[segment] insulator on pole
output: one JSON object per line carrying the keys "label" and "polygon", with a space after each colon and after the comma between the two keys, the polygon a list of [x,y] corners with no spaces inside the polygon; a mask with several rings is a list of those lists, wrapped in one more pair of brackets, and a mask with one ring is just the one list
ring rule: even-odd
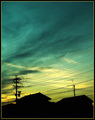
{"label": "insulator on pole", "polygon": [[14,81],[15,85],[13,85],[16,89],[16,94],[15,92],[16,100],[16,105],[17,103],[17,96],[20,97],[21,91],[17,91],[18,88],[20,88],[20,86],[16,85],[21,82],[18,80],[21,80],[21,78],[18,78],[16,74],[16,78],[14,80],[13,78],[13,83]]}

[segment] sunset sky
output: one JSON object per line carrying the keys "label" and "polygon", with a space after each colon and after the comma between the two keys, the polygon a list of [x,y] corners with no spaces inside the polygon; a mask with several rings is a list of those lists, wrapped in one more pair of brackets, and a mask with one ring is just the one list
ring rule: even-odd
{"label": "sunset sky", "polygon": [[73,84],[75,84],[75,92],[76,96],[81,95],[86,95],[93,100],[94,90],[94,65],[93,61],[94,57],[93,48],[94,39],[93,34],[93,2],[2,2],[1,7],[2,13],[1,22],[1,30],[2,38],[1,43],[2,67],[1,65],[2,73],[1,79],[2,85],[1,84],[2,92],[1,90],[2,99],[2,103],[8,103],[15,100],[15,90],[13,86],[13,80],[16,75],[21,78],[22,83],[19,89],[22,92],[21,97],[39,92],[44,94],[51,98],[55,102],[63,98],[70,97],[74,96],[73,88]]}

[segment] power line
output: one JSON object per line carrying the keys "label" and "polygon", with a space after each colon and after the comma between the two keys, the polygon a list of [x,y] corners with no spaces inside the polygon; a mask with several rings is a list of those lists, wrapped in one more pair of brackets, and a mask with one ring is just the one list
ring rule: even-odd
{"label": "power line", "polygon": [[[65,91],[53,93],[46,93],[50,95],[51,94],[57,94],[61,93],[72,92],[74,90],[67,90],[69,91]],[[94,87],[92,86],[89,87],[77,89],[75,90],[80,90],[90,88]]]}
{"label": "power line", "polygon": [[[74,69],[77,70],[76,68],[78,68],[76,66],[75,64],[75,66],[72,64],[73,65],[67,64],[66,65],[62,65],[64,66],[58,68],[60,71],[60,68],[66,68],[66,69],[71,67],[73,67],[71,66],[76,67],[75,69],[74,67]],[[87,60],[89,59],[86,59],[86,61],[87,62],[83,61],[83,64],[85,62],[85,63],[88,62]],[[47,73],[49,73],[48,71]],[[90,57],[90,59],[91,59],[91,58]],[[92,67],[93,67],[93,66],[92,65]],[[87,66],[87,68],[88,68],[88,67]],[[80,69],[81,69],[81,68],[80,67]]]}
{"label": "power line", "polygon": [[[91,71],[93,70],[91,70],[89,71],[85,71],[84,73],[80,73],[72,76],[73,77],[77,76],[77,77],[85,73],[87,73]],[[72,79],[70,78],[64,78],[58,79],[58,77],[56,81],[60,80],[63,79],[61,80],[66,79]],[[60,77],[64,76],[62,75],[63,76],[58,76]],[[69,73],[72,74],[74,73]],[[75,78],[74,77],[74,79],[75,79]]]}
{"label": "power line", "polygon": [[[48,83],[43,83],[43,82],[39,84],[35,84],[38,85],[48,85]],[[73,85],[69,85],[65,87],[57,88],[58,89],[66,88]],[[85,82],[80,82],[83,83]],[[50,82],[49,84],[51,84]],[[54,88],[53,90],[55,90]],[[49,91],[51,91],[50,89]],[[89,71],[88,70],[88,72],[89,72]],[[53,82],[53,84],[54,84],[54,83]],[[79,84],[79,83],[78,82],[78,84]]]}
{"label": "power line", "polygon": [[[67,63],[68,68],[69,66],[69,68],[73,65],[69,65]],[[86,57],[82,58],[83,59],[85,59],[85,58],[90,56],[87,55]],[[67,68],[65,67],[66,65],[65,65],[64,64],[64,68]],[[86,61],[89,62],[87,60],[89,59],[86,59]],[[63,68],[63,67],[59,67],[62,68]],[[85,61],[85,63],[86,63],[86,62]],[[47,73],[48,73],[48,72],[47,71]],[[43,76],[43,75],[42,74],[42,76]],[[80,60],[81,60],[81,59],[80,59]]]}
{"label": "power line", "polygon": [[[48,83],[45,83],[43,81],[40,81],[41,83],[40,84],[36,84],[36,85],[40,85],[43,84],[44,85],[44,84],[48,84]],[[82,73],[78,75],[78,74],[76,76],[78,77],[79,76],[85,73],[91,72],[89,71]],[[66,79],[70,79],[65,81],[71,81],[71,78],[66,78]],[[53,82],[58,81],[59,79],[58,80],[56,80]],[[51,78],[47,80],[51,80]],[[75,77],[75,76],[72,76],[72,77]],[[63,81],[65,78],[63,78]],[[56,84],[56,83],[53,83],[53,84]],[[74,78],[75,80],[76,78]],[[50,82],[49,84],[51,84]],[[61,80],[61,79],[60,79]],[[48,81],[47,81],[48,82]]]}
{"label": "power line", "polygon": [[81,82],[75,84],[75,85],[86,82],[91,81],[94,79],[89,79],[91,80],[88,80]]}
{"label": "power line", "polygon": [[[42,84],[44,85],[44,84],[48,84],[48,83],[45,83],[43,81],[40,81],[41,83],[40,84],[36,84],[36,85],[41,85]],[[70,79],[65,81],[71,81],[71,78],[66,78],[66,79]],[[81,73],[80,75],[77,75],[77,78],[78,76],[82,75]],[[60,79],[56,80],[53,82],[57,81]],[[56,83],[52,83],[52,84],[56,84]],[[48,79],[48,80],[51,80],[51,79]],[[90,71],[86,72],[87,73]],[[73,75],[72,77],[74,77]],[[64,78],[62,80],[64,80]],[[49,84],[51,84],[50,82]],[[84,73],[83,73],[84,74]],[[74,78],[75,79],[75,78]],[[47,82],[48,82],[48,81]],[[37,82],[38,83],[38,82]]]}
{"label": "power line", "polygon": [[[85,70],[84,68],[83,69],[81,69],[81,72],[82,70]],[[42,77],[47,78],[42,75]],[[62,77],[63,75],[58,77]],[[76,69],[76,70],[79,70],[79,69]],[[72,74],[72,73],[69,73],[69,74]],[[91,68],[90,66],[89,68]],[[49,75],[47,74],[47,75]],[[93,67],[93,66],[92,66]],[[93,69],[93,68],[92,68]],[[50,72],[49,72],[50,73]],[[40,76],[39,77],[40,77]],[[37,77],[38,78],[38,77]]]}
{"label": "power line", "polygon": [[[44,92],[47,92],[60,89],[66,88],[73,85],[70,85],[72,84],[68,85],[67,86],[54,89],[52,89]],[[94,80],[93,79],[89,79],[91,80],[88,80],[81,82],[75,84],[75,85],[83,83],[90,81]]]}
{"label": "power line", "polygon": [[[75,78],[76,76],[78,77],[81,76],[82,74],[87,73],[93,70],[88,71],[74,75],[69,77],[74,77],[74,79],[77,79]],[[61,78],[61,79],[57,79],[57,80],[55,78],[53,78],[54,79],[54,81],[57,81],[63,79],[64,80],[64,79],[69,79],[65,81],[70,81],[71,80],[71,78]],[[49,80],[49,81],[52,80],[52,78],[49,79],[46,79],[46,80]],[[58,77],[63,77],[63,75]],[[43,82],[43,81],[40,81],[40,82]],[[44,80],[44,81],[46,81]]]}

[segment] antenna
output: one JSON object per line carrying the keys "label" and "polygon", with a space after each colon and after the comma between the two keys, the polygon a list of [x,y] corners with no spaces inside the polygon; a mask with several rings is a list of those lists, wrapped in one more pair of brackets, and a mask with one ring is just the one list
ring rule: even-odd
{"label": "antenna", "polygon": [[75,96],[75,85],[73,81],[73,79],[72,79],[74,90],[74,98]]}
{"label": "antenna", "polygon": [[17,90],[19,86],[20,87],[21,86],[16,85],[20,83],[21,78],[18,78],[16,74],[16,78],[14,80],[13,78],[13,83],[14,81],[15,85],[12,85],[16,88],[16,94],[15,92],[16,100],[16,105],[17,103],[17,98],[18,100],[17,96],[20,97],[21,91],[19,91]]}

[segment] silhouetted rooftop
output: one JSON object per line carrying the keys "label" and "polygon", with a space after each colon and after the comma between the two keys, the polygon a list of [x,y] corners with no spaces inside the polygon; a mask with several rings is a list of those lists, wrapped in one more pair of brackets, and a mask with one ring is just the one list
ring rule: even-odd
{"label": "silhouetted rooftop", "polygon": [[48,97],[39,92],[39,93],[34,94],[22,97],[21,99],[18,99],[18,104],[14,105],[15,104],[10,104],[2,107],[2,114],[3,118],[92,118],[93,116],[93,111],[92,100],[86,96],[85,95],[77,96],[73,97],[65,98],[61,100],[56,103],[49,102],[48,100],[52,99]]}
{"label": "silhouetted rooftop", "polygon": [[69,102],[76,101],[79,103],[80,102],[84,102],[82,103],[87,102],[92,103],[93,101],[85,95],[81,95],[81,96],[70,97],[68,98],[64,98],[56,103],[68,102],[71,101]]}
{"label": "silhouetted rooftop", "polygon": [[35,103],[39,101],[39,103],[43,101],[44,102],[45,102],[51,99],[51,98],[48,97],[39,92],[40,93],[31,94],[27,96],[21,97],[23,98],[18,99],[18,103],[26,103],[24,104],[29,103]]}

